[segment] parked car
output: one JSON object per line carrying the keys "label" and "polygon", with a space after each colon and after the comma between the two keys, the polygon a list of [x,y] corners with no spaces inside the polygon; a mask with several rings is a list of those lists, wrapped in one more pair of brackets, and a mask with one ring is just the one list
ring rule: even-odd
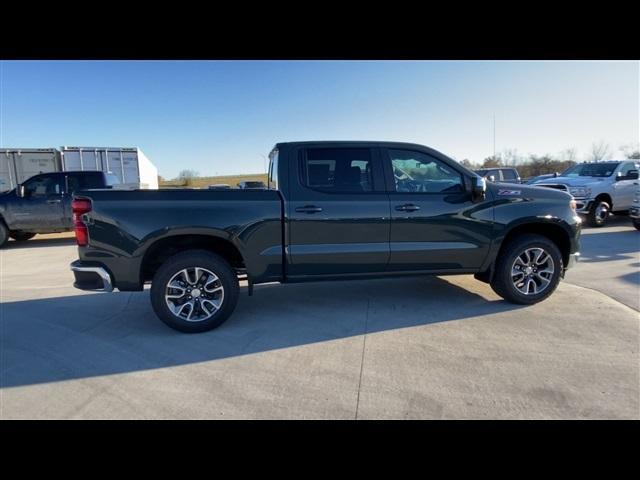
{"label": "parked car", "polygon": [[548,297],[579,254],[580,223],[571,195],[561,191],[517,185],[487,185],[486,181],[454,160],[430,148],[415,144],[382,142],[298,142],[277,144],[270,154],[269,189],[252,191],[168,190],[131,192],[99,190],[81,192],[74,200],[79,259],[71,264],[77,289],[138,291],[151,281],[151,302],[156,315],[170,327],[185,332],[199,332],[218,327],[232,314],[239,296],[238,276],[247,276],[249,295],[256,283],[351,279],[430,274],[474,274],[510,302],[530,305]]}
{"label": "parked car", "polygon": [[266,185],[261,181],[243,181],[237,184],[240,189],[265,189]]}
{"label": "parked car", "polygon": [[73,193],[82,190],[97,188],[110,188],[117,184],[117,178],[113,175],[99,171],[70,171],[45,173],[33,176],[12,190],[0,196],[0,248],[11,238],[17,241],[25,241],[40,233],[54,233],[73,230],[72,210],[71,206]]}
{"label": "parked car", "polygon": [[626,161],[611,161],[580,163],[566,170],[562,175],[552,179],[545,179],[531,185],[552,188],[570,193],[576,200],[578,213],[586,217],[588,225],[595,227],[603,227],[610,213],[626,214],[631,207],[635,190],[635,184],[638,180],[638,173],[640,166],[634,159]]}
{"label": "parked car", "polygon": [[636,187],[633,202],[629,214],[634,226],[638,230],[640,230],[640,183],[636,183]]}
{"label": "parked car", "polygon": [[231,186],[227,184],[214,184],[208,186],[208,189],[213,190],[226,190],[231,189]]}
{"label": "parked car", "polygon": [[553,178],[556,178],[561,175],[557,172],[554,172],[556,173],[539,175],[531,178],[525,181],[524,183],[529,184],[533,184],[541,180],[545,180]]}
{"label": "parked car", "polygon": [[499,168],[492,168],[476,170],[477,174],[492,182],[499,183],[521,183],[521,178],[516,168],[501,167]]}

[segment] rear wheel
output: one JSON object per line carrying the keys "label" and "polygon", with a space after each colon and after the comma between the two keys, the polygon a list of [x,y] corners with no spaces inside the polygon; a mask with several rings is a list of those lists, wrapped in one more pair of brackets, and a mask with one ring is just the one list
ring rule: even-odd
{"label": "rear wheel", "polygon": [[603,227],[605,224],[610,213],[610,205],[606,201],[600,200],[596,200],[587,216],[587,222],[589,226],[594,227]]}
{"label": "rear wheel", "polygon": [[513,239],[500,254],[491,283],[491,287],[496,293],[509,302],[520,304],[532,304],[542,301],[552,294],[557,287],[563,267],[562,256],[557,246],[549,239],[540,235],[526,234]]}
{"label": "rear wheel", "polygon": [[151,303],[156,314],[164,323],[177,330],[188,333],[204,332],[220,326],[233,312],[237,303],[239,290],[237,275],[231,266],[221,257],[204,250],[191,250],[171,256],[160,267],[154,276],[151,288]]}
{"label": "rear wheel", "polygon": [[15,231],[10,233],[10,237],[16,241],[26,241],[34,237],[37,234],[26,232]]}

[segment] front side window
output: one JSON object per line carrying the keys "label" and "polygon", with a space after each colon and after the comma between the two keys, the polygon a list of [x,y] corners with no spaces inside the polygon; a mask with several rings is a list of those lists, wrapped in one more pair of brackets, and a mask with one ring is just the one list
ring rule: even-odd
{"label": "front side window", "polygon": [[419,152],[404,150],[389,150],[393,172],[396,192],[441,193],[452,193],[464,191],[462,175],[457,171],[445,163],[429,155]]}
{"label": "front side window", "polygon": [[347,148],[325,148],[321,149],[309,149],[302,161],[302,182],[306,187],[330,193],[355,193],[373,191],[373,186],[371,154],[369,149]]}
{"label": "front side window", "polygon": [[62,190],[61,181],[61,176],[54,176],[38,177],[30,180],[25,183],[25,196],[30,197],[42,197],[52,195],[61,194]]}
{"label": "front side window", "polygon": [[629,163],[624,164],[620,170],[620,172],[621,176],[626,177],[629,175],[630,171],[635,170],[637,170],[637,166],[633,163],[631,162],[627,162]]}

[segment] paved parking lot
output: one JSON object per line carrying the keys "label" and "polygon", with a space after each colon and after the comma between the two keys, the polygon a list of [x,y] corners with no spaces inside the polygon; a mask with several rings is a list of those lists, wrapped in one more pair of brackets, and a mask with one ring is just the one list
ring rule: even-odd
{"label": "paved parking lot", "polygon": [[529,308],[508,304],[495,295],[489,287],[470,276],[393,279],[329,283],[257,286],[254,297],[242,295],[235,315],[219,329],[198,336],[175,333],[154,317],[147,292],[103,294],[75,291],[68,265],[76,256],[76,248],[69,236],[39,236],[23,245],[12,242],[0,254],[0,365],[1,371],[0,418],[335,418],[339,419],[370,418],[640,418],[640,235],[625,218],[616,218],[608,228],[583,230],[583,260],[549,300]]}

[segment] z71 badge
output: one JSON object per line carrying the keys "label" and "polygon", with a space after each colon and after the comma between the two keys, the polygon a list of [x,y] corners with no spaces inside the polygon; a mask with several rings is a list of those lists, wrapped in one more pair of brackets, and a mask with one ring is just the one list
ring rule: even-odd
{"label": "z71 badge", "polygon": [[522,191],[518,190],[500,189],[498,191],[498,195],[520,195]]}

